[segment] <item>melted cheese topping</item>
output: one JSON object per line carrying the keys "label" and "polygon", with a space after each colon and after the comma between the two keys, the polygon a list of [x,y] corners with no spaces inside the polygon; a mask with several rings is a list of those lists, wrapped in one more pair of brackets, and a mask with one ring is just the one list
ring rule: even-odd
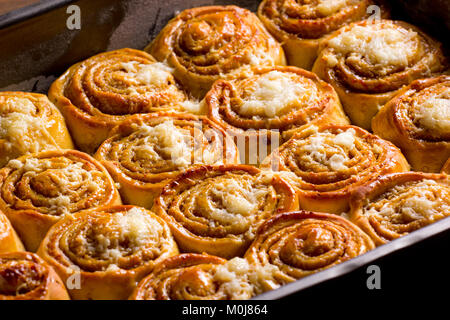
{"label": "melted cheese topping", "polygon": [[233,299],[242,300],[250,298],[256,294],[261,293],[262,282],[271,280],[275,271],[277,268],[271,265],[267,265],[266,267],[254,266],[250,266],[246,260],[242,258],[236,257],[217,267],[213,276],[213,280],[219,283],[220,288],[230,297]]}
{"label": "melted cheese topping", "polygon": [[16,112],[26,114],[35,114],[36,112],[36,108],[34,104],[29,99],[17,97],[7,97],[2,103],[0,113],[11,113]]}
{"label": "melted cheese topping", "polygon": [[186,100],[187,101],[180,102],[181,107],[187,112],[199,115],[204,114],[206,106],[203,100],[202,101]]}
{"label": "melted cheese topping", "polygon": [[326,132],[315,133],[308,138],[308,143],[302,147],[305,152],[301,155],[303,161],[312,165],[317,164],[328,167],[333,171],[336,171],[348,169],[345,163],[349,158],[348,152],[354,148],[354,143],[356,138],[354,129],[347,129],[347,130],[336,135]]}
{"label": "melted cheese topping", "polygon": [[270,71],[257,79],[249,90],[240,107],[239,111],[240,115],[249,116],[274,117],[281,114],[286,109],[294,104],[306,99],[304,98],[313,99],[317,93],[314,86],[303,87],[301,83],[297,82],[292,79],[292,75],[277,71]]}
{"label": "melted cheese topping", "polygon": [[[119,269],[117,265],[119,259],[129,254],[132,254],[141,250],[143,246],[151,247],[155,249],[160,248],[160,239],[163,232],[163,227],[158,221],[153,218],[141,208],[134,207],[126,212],[121,212],[112,214],[111,218],[106,228],[101,229],[101,231],[96,233],[94,241],[88,241],[84,238],[80,239],[88,251],[91,256],[98,256],[110,262],[114,266],[108,267],[107,271]],[[103,230],[111,230],[112,234],[104,233]],[[122,247],[122,243],[126,243],[126,247]]]}
{"label": "melted cheese topping", "polygon": [[357,25],[333,38],[328,41],[329,46],[339,53],[345,56],[355,55],[360,56],[368,60],[372,65],[406,67],[413,58],[416,53],[416,49],[418,40],[418,36],[416,32],[405,29],[395,25],[387,25],[384,21],[383,24],[378,23],[361,26]]}
{"label": "melted cheese topping", "polygon": [[4,139],[8,141],[10,147],[16,149],[19,154],[24,154],[38,152],[55,146],[53,140],[45,129],[49,123],[45,123],[42,119],[35,116],[36,108],[30,100],[22,98],[13,97],[9,97],[4,100],[0,106],[0,139]]}
{"label": "melted cheese topping", "polygon": [[173,78],[171,73],[172,69],[165,64],[161,63],[143,64],[133,61],[132,62],[122,63],[121,65],[127,72],[130,77],[135,80],[138,84],[149,85],[158,87],[162,87],[169,83]]}
{"label": "melted cheese topping", "polygon": [[418,182],[414,182],[396,186],[380,196],[374,201],[363,208],[363,214],[367,216],[374,215],[378,215],[394,223],[407,223],[419,220],[428,220],[432,222],[450,213],[450,189],[440,184],[433,180],[423,180]]}
{"label": "melted cheese topping", "polygon": [[141,158],[150,160],[157,159],[163,159],[170,160],[177,166],[181,168],[186,167],[192,163],[193,139],[189,130],[176,127],[170,119],[153,127],[146,125],[140,127],[138,134],[145,135],[146,143],[135,149],[136,155]]}
{"label": "melted cheese topping", "polygon": [[[421,105],[419,107],[415,114],[416,118],[423,127],[429,129],[434,130],[438,130],[446,133],[450,132],[450,99],[446,98],[431,98],[426,101]],[[450,97],[450,92],[447,92],[448,97]]]}
{"label": "melted cheese topping", "polygon": [[325,16],[329,16],[339,11],[347,5],[347,0],[319,0],[319,2],[316,8],[317,11],[320,15]]}
{"label": "melted cheese topping", "polygon": [[[35,179],[45,179],[52,183],[46,186],[49,190],[56,191],[56,195],[52,197],[46,194],[46,198],[45,205],[48,210],[48,214],[62,215],[70,213],[70,206],[72,202],[72,198],[76,197],[76,190],[82,183],[88,192],[94,193],[103,187],[100,180],[94,177],[93,173],[83,168],[83,163],[79,162],[75,163],[69,163],[64,167],[56,169],[51,160],[45,159],[40,159],[31,157],[22,162],[18,160],[10,160],[7,166],[13,169],[23,171],[23,176],[30,177],[30,185],[34,185]],[[39,182],[39,187],[43,184]]]}
{"label": "melted cheese topping", "polygon": [[230,224],[248,224],[248,221],[252,215],[255,215],[258,208],[258,204],[261,203],[267,194],[268,190],[262,186],[258,188],[253,187],[251,182],[244,180],[239,182],[231,179],[226,179],[228,180],[216,182],[211,190],[212,194],[217,198],[222,206],[216,206],[214,211],[213,209],[211,213],[211,217],[216,220]]}
{"label": "melted cheese topping", "polygon": [[140,142],[132,146],[134,154],[132,161],[136,161],[141,162],[144,166],[149,163],[161,161],[170,161],[179,169],[186,168],[194,163],[209,164],[217,164],[223,161],[222,145],[218,142],[219,146],[215,145],[207,140],[210,133],[208,128],[204,130],[201,122],[196,123],[191,130],[182,128],[175,125],[172,120],[167,120],[155,126],[143,125],[135,128],[136,132],[135,134]]}
{"label": "melted cheese topping", "polygon": [[134,246],[139,247],[145,245],[157,247],[159,240],[159,235],[163,232],[163,228],[159,222],[153,218],[141,208],[134,207],[125,213],[119,213],[114,215],[114,222],[120,227],[121,237],[128,239]]}

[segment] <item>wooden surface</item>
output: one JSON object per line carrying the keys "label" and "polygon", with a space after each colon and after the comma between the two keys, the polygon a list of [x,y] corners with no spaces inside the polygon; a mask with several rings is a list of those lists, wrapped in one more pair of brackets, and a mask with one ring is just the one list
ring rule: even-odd
{"label": "wooden surface", "polygon": [[4,14],[10,11],[35,3],[39,2],[39,0],[0,0],[0,15]]}

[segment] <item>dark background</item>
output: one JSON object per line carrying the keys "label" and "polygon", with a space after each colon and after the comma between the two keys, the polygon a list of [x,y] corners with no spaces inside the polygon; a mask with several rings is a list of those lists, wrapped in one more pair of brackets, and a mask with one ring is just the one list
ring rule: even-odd
{"label": "dark background", "polygon": [[[0,16],[0,90],[20,90],[46,93],[50,83],[70,65],[102,51],[126,47],[142,49],[159,31],[178,10],[208,4],[236,4],[255,10],[259,0],[229,1],[193,0],[81,0],[73,2],[81,7],[82,17],[82,30],[67,30],[66,25],[66,10],[68,1],[64,1],[65,5],[58,7],[58,1],[14,0],[0,0],[0,15],[15,6],[23,6],[30,2],[39,2],[32,7],[28,7]],[[295,312],[300,320],[307,311],[315,310],[321,313],[333,312],[337,315],[347,315],[355,305],[368,308],[364,317],[390,306],[402,311],[426,308],[430,312],[447,308],[449,295],[450,273],[450,230],[371,263],[379,266],[381,270],[381,290],[369,290],[366,285],[367,278],[366,265],[351,273],[304,290],[276,302],[268,302],[278,316],[285,312]],[[450,0],[392,0],[395,18],[406,20],[422,27],[448,45],[450,25]],[[152,304],[153,309],[165,312],[168,320],[178,318],[179,309],[168,307],[165,303]],[[127,309],[132,305],[116,302],[108,305],[108,310]],[[86,311],[83,307],[79,309],[72,306],[69,311],[75,314]],[[34,312],[34,310],[21,309],[20,312]],[[141,304],[139,308],[148,308],[148,304]],[[36,11],[42,14],[30,18]],[[146,317],[152,319],[153,311]],[[449,318],[447,310],[443,317]],[[182,307],[182,301],[176,305]],[[96,311],[106,311],[102,308]]]}

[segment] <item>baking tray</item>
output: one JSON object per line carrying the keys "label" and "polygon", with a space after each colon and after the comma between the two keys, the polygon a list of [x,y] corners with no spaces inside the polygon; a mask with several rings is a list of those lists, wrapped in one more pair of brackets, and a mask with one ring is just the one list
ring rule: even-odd
{"label": "baking tray", "polygon": [[[0,91],[17,90],[46,93],[51,83],[70,66],[97,53],[126,47],[142,49],[154,38],[165,24],[179,11],[196,6],[234,4],[255,11],[260,1],[256,0],[227,1],[219,0],[57,0],[47,0],[0,16]],[[269,300],[282,298],[335,278],[338,278],[362,268],[386,256],[394,257],[407,248],[413,250],[415,244],[440,234],[450,235],[450,218],[446,218],[403,237],[390,242],[365,254],[333,267],[284,286],[278,289],[260,295],[255,298]],[[450,27],[450,0],[397,0],[390,2],[394,18],[408,21],[421,27],[429,33],[443,42],[447,51],[449,45],[447,37]],[[65,24],[69,15],[66,11],[68,6],[75,4],[81,8],[81,30],[69,30]],[[443,252],[448,251],[449,243],[441,243]]]}

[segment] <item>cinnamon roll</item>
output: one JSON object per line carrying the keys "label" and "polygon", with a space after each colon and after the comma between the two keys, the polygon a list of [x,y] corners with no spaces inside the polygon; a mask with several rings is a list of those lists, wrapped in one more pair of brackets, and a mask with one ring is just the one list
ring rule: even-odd
{"label": "cinnamon roll", "polygon": [[186,95],[174,79],[170,68],[162,63],[156,62],[154,58],[142,51],[131,49],[122,49],[114,51],[101,53],[72,66],[59,78],[52,85],[49,90],[49,97],[61,111],[66,120],[74,141],[80,150],[90,153],[94,153],[97,147],[106,139],[110,129],[119,124],[133,114],[167,111],[183,111],[180,104],[187,99]]}
{"label": "cinnamon roll", "polygon": [[218,257],[206,255],[188,253],[175,256],[167,259],[155,268],[154,272],[141,281],[130,298],[132,300],[241,300],[248,299],[266,290],[262,285],[272,277],[271,268],[252,268],[245,259],[239,258],[234,258],[228,261]]}
{"label": "cinnamon roll", "polygon": [[51,228],[39,248],[38,254],[52,266],[63,280],[68,284],[69,293],[73,299],[93,299],[108,300],[127,299],[143,277],[151,272],[156,264],[165,259],[178,253],[177,247],[165,222],[151,212],[140,207],[128,206],[114,206],[110,207],[87,210],[66,216]]}
{"label": "cinnamon roll", "polygon": [[337,95],[332,87],[310,72],[294,67],[265,67],[254,69],[254,73],[251,77],[233,80],[217,80],[205,97],[205,102],[209,118],[221,126],[234,137],[237,144],[240,148],[242,161],[248,164],[260,163],[270,152],[272,146],[277,147],[295,131],[312,124],[319,125],[331,124],[344,125],[349,123],[340,103]]}
{"label": "cinnamon roll", "polygon": [[301,0],[297,1],[291,0],[263,0],[258,9],[258,16],[268,30],[276,39],[282,43],[289,65],[294,65],[310,71],[316,58],[320,42],[332,32],[351,22],[362,20],[368,17],[371,12],[371,7],[377,4],[380,11],[378,18],[382,17],[386,19],[389,15],[389,10],[381,1],[363,0]]}
{"label": "cinnamon roll", "polygon": [[313,65],[313,70],[319,77],[328,82],[336,89],[344,108],[352,123],[367,129],[371,129],[371,121],[381,107],[386,103],[404,86],[416,79],[430,76],[434,73],[444,71],[446,62],[439,43],[434,40],[417,28],[402,21],[381,20],[367,21],[353,23],[338,30],[328,37],[320,46],[319,56]]}
{"label": "cinnamon roll", "polygon": [[261,167],[265,170],[272,170],[288,180],[292,185],[298,189],[300,208],[307,210],[340,214],[347,211],[349,207],[349,201],[353,191],[358,186],[376,179],[380,174],[405,171],[409,170],[409,165],[399,149],[392,144],[356,126],[326,126],[319,128],[311,128],[298,133],[285,143],[264,161]]}
{"label": "cinnamon roll", "polygon": [[403,153],[410,163],[413,170],[427,172],[439,172],[444,164],[450,156],[450,75],[415,81],[403,89],[379,111],[372,121],[372,127],[375,134],[392,142],[401,149]]}
{"label": "cinnamon roll", "polygon": [[351,202],[351,209],[348,217],[370,236],[377,245],[381,245],[414,231],[450,215],[450,179],[448,175],[438,174],[408,172],[382,176],[373,182],[359,188]]}
{"label": "cinnamon roll", "polygon": [[161,114],[136,115],[112,130],[111,135],[98,149],[95,156],[108,170],[114,179],[120,186],[119,190],[125,203],[142,206],[150,209],[153,205],[154,198],[159,195],[163,186],[188,168],[204,164],[238,163],[239,156],[238,151],[231,138],[220,128],[205,118],[187,115]]}
{"label": "cinnamon roll", "polygon": [[9,252],[0,254],[0,300],[68,300],[70,299],[66,289],[60,278],[52,268],[37,255],[29,252]]}
{"label": "cinnamon roll", "polygon": [[73,149],[73,144],[64,120],[57,108],[51,103],[45,95],[22,92],[0,92],[0,168],[6,165],[10,160],[26,154],[46,150],[63,148],[64,149]]}
{"label": "cinnamon roll", "polygon": [[196,98],[202,98],[210,88],[214,81],[219,79],[236,77],[251,73],[250,66],[257,65],[263,66],[285,65],[285,59],[283,50],[278,42],[269,34],[256,16],[248,10],[234,6],[208,6],[185,10],[169,22],[145,50],[151,54],[159,61],[165,61],[170,67],[174,68],[174,75]]}
{"label": "cinnamon roll", "polygon": [[98,162],[86,154],[75,150],[50,150],[21,157],[10,161],[7,166],[0,170],[0,208],[8,217],[29,251],[36,251],[41,241],[51,226],[67,214],[90,208],[112,205],[121,203],[120,197],[113,181],[104,167]]}
{"label": "cinnamon roll", "polygon": [[20,239],[16,233],[7,217],[3,214],[0,209],[0,254],[2,253],[18,251],[23,251],[24,249],[23,245]]}
{"label": "cinnamon roll", "polygon": [[253,268],[276,268],[272,273],[272,278],[268,278],[265,284],[269,286],[283,285],[304,277],[321,271],[356,257],[374,248],[374,243],[363,231],[347,219],[331,214],[302,211],[280,214],[266,221],[258,230],[256,238],[246,253],[245,258]]}
{"label": "cinnamon roll", "polygon": [[276,213],[298,209],[297,197],[295,191],[289,184],[279,177],[264,174],[257,168],[244,165],[227,165],[225,166],[204,166],[187,170],[164,187],[160,195],[155,201],[153,211],[165,219],[169,225],[176,240],[182,250],[190,252],[211,254],[226,258],[234,257],[243,254],[253,238],[257,227],[266,219]]}

